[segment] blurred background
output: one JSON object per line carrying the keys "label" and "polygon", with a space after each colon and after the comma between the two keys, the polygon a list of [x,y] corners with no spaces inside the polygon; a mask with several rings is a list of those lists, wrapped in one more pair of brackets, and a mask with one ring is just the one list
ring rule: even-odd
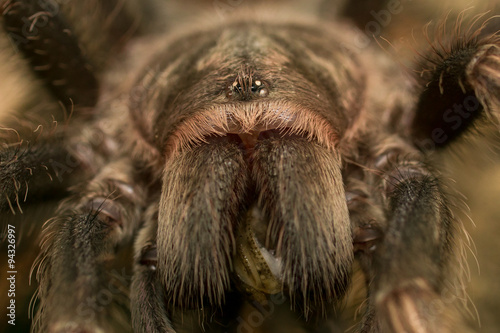
{"label": "blurred background", "polygon": [[[451,185],[465,197],[469,209],[457,211],[473,241],[468,257],[470,272],[470,283],[468,290],[471,301],[471,320],[481,333],[500,333],[500,137],[495,130],[488,128],[480,140],[471,138],[458,143],[452,152],[440,155],[436,160],[446,169],[445,175]],[[30,323],[29,317],[29,305],[36,287],[35,275],[30,276],[30,270],[38,251],[39,231],[43,222],[51,216],[54,205],[48,202],[25,208],[25,214],[13,216],[8,213],[0,213],[1,224],[0,251],[0,332],[28,332]],[[382,47],[402,66],[411,66],[419,45],[425,45],[422,32],[424,24],[442,19],[451,11],[451,16],[467,9],[466,13],[481,13],[490,10],[486,17],[500,14],[499,1],[481,0],[466,1],[462,0],[401,0],[402,12],[391,17],[391,21],[384,27],[380,34],[387,42],[378,40]],[[15,51],[4,33],[0,29],[0,128],[34,100],[47,100],[39,83],[27,69],[24,62]],[[152,20],[148,29],[155,32],[200,14],[204,17],[211,17],[215,20],[223,20],[232,13],[234,7],[250,6],[260,1],[244,0],[185,0],[181,1],[152,0],[156,5],[145,9],[146,16],[163,17],[162,21]],[[16,268],[17,272],[16,289],[16,327],[7,325],[6,311],[8,286],[6,279],[7,244],[5,240],[5,227],[9,222],[21,226],[17,233]],[[321,15],[326,19],[334,20],[339,1],[323,2],[319,0],[273,1],[288,11],[294,9],[302,13],[317,12],[321,8]],[[369,13],[371,6],[377,1],[359,0],[355,6],[350,6],[350,12],[359,11],[358,20],[373,20]],[[72,0],[54,1],[67,4]]]}

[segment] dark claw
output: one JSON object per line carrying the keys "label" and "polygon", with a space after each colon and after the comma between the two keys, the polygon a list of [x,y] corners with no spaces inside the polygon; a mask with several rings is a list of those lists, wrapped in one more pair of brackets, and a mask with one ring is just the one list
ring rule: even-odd
{"label": "dark claw", "polygon": [[372,224],[368,224],[360,227],[355,228],[354,231],[353,241],[354,247],[355,252],[359,251],[370,252],[374,251],[376,249],[376,245],[381,238],[382,238],[383,234],[379,227]]}
{"label": "dark claw", "polygon": [[151,245],[151,246],[144,248],[141,257],[139,261],[140,265],[146,266],[150,268],[152,270],[156,270],[157,262],[157,249],[156,245]]}

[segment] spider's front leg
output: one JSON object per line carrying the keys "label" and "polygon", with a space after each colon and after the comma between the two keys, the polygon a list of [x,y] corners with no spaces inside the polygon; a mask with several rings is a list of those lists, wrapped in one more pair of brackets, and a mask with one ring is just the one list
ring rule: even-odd
{"label": "spider's front leg", "polygon": [[140,187],[135,185],[130,161],[125,158],[109,164],[91,181],[80,188],[74,190],[74,196],[61,204],[57,217],[47,222],[42,243],[42,251],[37,276],[39,283],[40,307],[37,316],[35,330],[46,332],[113,332],[117,327],[126,328],[128,321],[126,317],[127,302],[126,291],[126,277],[121,271],[119,279],[113,278],[109,272],[109,263],[115,256],[118,247],[130,241],[139,225],[144,197]]}
{"label": "spider's front leg", "polygon": [[469,332],[470,328],[465,325],[459,310],[462,285],[456,276],[459,272],[452,270],[453,263],[460,254],[455,243],[457,224],[453,219],[446,198],[438,180],[428,168],[417,162],[436,150],[448,147],[488,114],[497,117],[500,109],[500,43],[498,34],[487,35],[479,31],[471,36],[464,35],[448,42],[439,41],[426,59],[421,71],[421,94],[416,106],[401,124],[410,134],[409,139],[415,147],[421,150],[421,157],[393,166],[385,165],[382,169],[388,176],[384,191],[387,224],[383,229],[384,238],[374,251],[365,249],[364,262],[366,270],[371,279],[369,290],[372,299],[361,332]]}
{"label": "spider's front leg", "polygon": [[132,326],[136,332],[154,332],[173,333],[175,332],[167,315],[168,306],[165,302],[163,286],[157,272],[157,254],[156,235],[158,224],[158,206],[155,204],[154,209],[150,208],[145,215],[145,226],[140,232],[137,238],[136,245],[136,251],[134,261],[134,275],[131,287],[131,296]]}
{"label": "spider's front leg", "polygon": [[364,248],[365,269],[370,277],[369,294],[371,295],[368,313],[365,318],[361,332],[469,332],[462,319],[459,310],[461,303],[455,283],[459,282],[454,270],[456,243],[455,245],[456,223],[452,216],[446,199],[438,180],[428,168],[417,162],[405,162],[389,168],[384,186],[386,207],[386,224],[383,228],[383,239],[374,247]]}

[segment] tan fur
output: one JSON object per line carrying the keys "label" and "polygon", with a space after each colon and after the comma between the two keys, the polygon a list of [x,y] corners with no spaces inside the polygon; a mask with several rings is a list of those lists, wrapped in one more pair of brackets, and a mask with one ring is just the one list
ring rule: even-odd
{"label": "tan fur", "polygon": [[244,103],[231,105],[217,106],[209,110],[201,112],[183,122],[169,140],[166,154],[171,158],[175,158],[172,153],[189,148],[194,144],[199,144],[205,142],[205,138],[211,135],[217,135],[222,136],[228,133],[248,134],[254,131],[263,131],[273,129],[288,135],[300,135],[316,141],[330,149],[334,148],[338,141],[338,136],[326,121],[313,112],[302,106],[283,101],[275,102],[262,102],[251,104]]}

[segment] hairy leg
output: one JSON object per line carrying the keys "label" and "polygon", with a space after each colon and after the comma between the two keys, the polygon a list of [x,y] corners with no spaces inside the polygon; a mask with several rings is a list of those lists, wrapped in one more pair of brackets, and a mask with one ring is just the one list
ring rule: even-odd
{"label": "hairy leg", "polygon": [[453,269],[457,259],[453,254],[457,250],[455,237],[457,226],[450,212],[448,203],[437,179],[429,170],[420,163],[407,161],[393,166],[388,172],[384,188],[385,192],[386,221],[382,221],[382,233],[372,247],[363,249],[362,256],[364,269],[368,276],[370,298],[367,311],[360,332],[469,332],[464,324],[459,311],[462,304],[459,298],[461,289],[460,282]]}
{"label": "hairy leg", "polygon": [[134,331],[139,332],[164,333],[170,333],[174,332],[169,318],[167,318],[168,310],[168,306],[165,302],[165,296],[163,287],[161,283],[162,279],[158,276],[157,265],[157,253],[156,236],[158,221],[158,207],[155,205],[148,209],[145,215],[145,226],[139,233],[135,244],[134,275],[131,287],[131,298],[132,324]]}
{"label": "hairy leg", "polygon": [[123,316],[127,308],[126,285],[109,274],[109,264],[115,257],[117,250],[131,241],[133,236],[140,224],[143,201],[146,194],[135,182],[130,161],[126,159],[107,164],[90,182],[73,189],[74,195],[61,204],[57,216],[47,222],[43,232],[42,248],[37,275],[40,285],[39,289],[40,305],[36,320],[35,330],[46,332],[111,332],[116,324],[123,329],[128,321]]}

